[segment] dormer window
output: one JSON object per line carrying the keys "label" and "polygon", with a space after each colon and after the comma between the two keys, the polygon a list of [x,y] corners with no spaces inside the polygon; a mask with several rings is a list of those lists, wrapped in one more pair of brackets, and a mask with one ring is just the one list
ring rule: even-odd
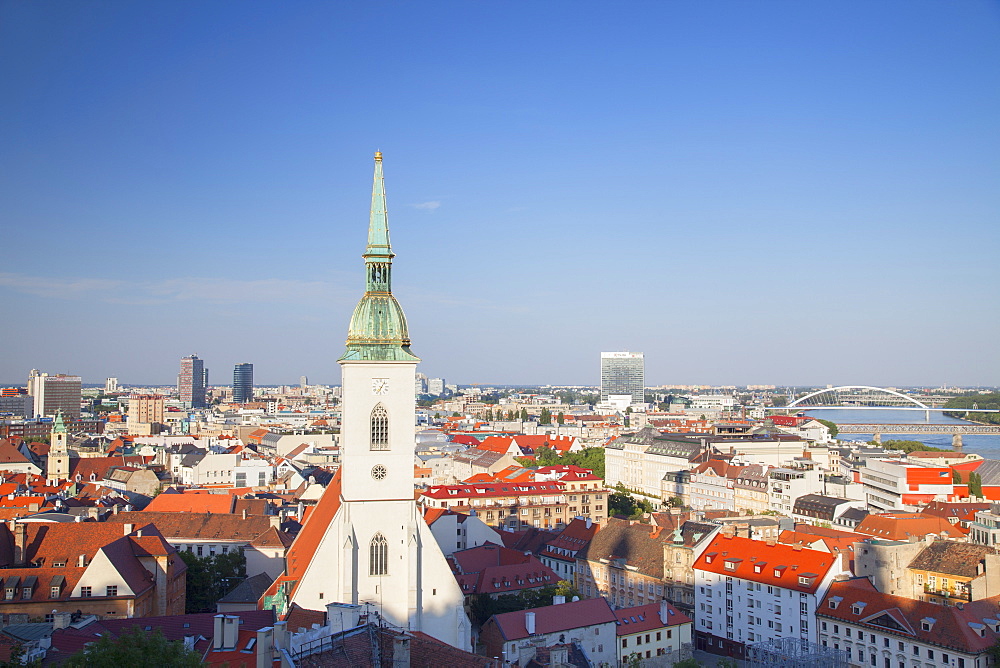
{"label": "dormer window", "polygon": [[857,602],[852,605],[851,611],[852,609],[852,614],[859,615],[863,613],[866,603],[862,602]]}
{"label": "dormer window", "polygon": [[931,631],[936,621],[935,618],[926,617],[921,620],[921,629],[924,631]]}
{"label": "dormer window", "polygon": [[843,600],[842,597],[836,596],[828,600],[828,605],[830,609],[838,609],[839,603]]}

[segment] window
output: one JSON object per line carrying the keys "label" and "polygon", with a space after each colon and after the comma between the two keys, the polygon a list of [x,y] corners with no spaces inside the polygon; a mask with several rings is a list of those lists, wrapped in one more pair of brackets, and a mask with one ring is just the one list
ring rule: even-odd
{"label": "window", "polygon": [[628,640],[627,638],[623,638],[622,641],[622,647],[625,648],[628,646]]}
{"label": "window", "polygon": [[92,596],[92,588],[89,586],[82,586],[81,589],[81,597],[87,598]]}
{"label": "window", "polygon": [[58,598],[60,595],[60,587],[58,586],[52,586],[50,589],[50,598]]}
{"label": "window", "polygon": [[380,402],[372,411],[370,421],[370,450],[389,450],[389,432],[388,413],[384,406]]}
{"label": "window", "polygon": [[388,545],[386,540],[381,533],[377,533],[371,540],[369,554],[369,574],[374,576],[387,574],[388,558]]}
{"label": "window", "polygon": [[114,597],[118,595],[118,586],[106,586],[106,596],[110,597]]}

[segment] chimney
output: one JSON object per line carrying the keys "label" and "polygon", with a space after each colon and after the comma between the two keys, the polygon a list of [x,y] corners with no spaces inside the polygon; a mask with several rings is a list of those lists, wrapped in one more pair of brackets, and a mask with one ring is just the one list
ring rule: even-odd
{"label": "chimney", "polygon": [[592,520],[590,517],[586,517],[585,525],[586,529],[590,529],[592,526]]}
{"label": "chimney", "polygon": [[669,621],[668,620],[669,618],[668,605],[666,600],[661,600],[659,608],[659,616],[660,620],[663,625],[668,625]]}
{"label": "chimney", "polygon": [[[399,634],[393,638],[393,666],[410,666],[410,648],[409,637],[403,634]],[[258,668],[267,668],[259,665]]]}
{"label": "chimney", "polygon": [[53,630],[67,628],[70,624],[72,620],[72,612],[61,612],[54,610],[52,611],[53,623]]}
{"label": "chimney", "polygon": [[564,604],[566,601],[566,597],[563,595],[557,595],[553,597],[553,605],[557,605]]}
{"label": "chimney", "polygon": [[256,635],[257,641],[254,649],[256,650],[256,668],[272,668],[274,661],[273,627],[267,627],[257,631]]}
{"label": "chimney", "polygon": [[535,634],[535,613],[530,611],[527,612],[525,612],[525,624],[527,632],[530,636]]}
{"label": "chimney", "polygon": [[15,565],[20,566],[25,563],[25,552],[27,540],[26,537],[26,531],[27,527],[24,523],[18,522],[14,524],[14,553],[13,557]]}
{"label": "chimney", "polygon": [[222,650],[231,650],[235,649],[238,641],[238,635],[240,620],[238,616],[223,615]]}
{"label": "chimney", "polygon": [[289,633],[287,629],[287,623],[283,621],[277,622],[273,625],[272,641],[273,646],[277,651],[289,649]]}
{"label": "chimney", "polygon": [[247,519],[247,511],[246,507],[243,507],[241,515],[242,515],[242,519],[245,520]]}
{"label": "chimney", "polygon": [[212,647],[213,651],[218,651],[223,649],[223,624],[226,616],[222,614],[214,615],[214,630],[212,642]]}
{"label": "chimney", "polygon": [[124,535],[126,536],[132,533],[135,528],[135,524],[131,523],[124,523],[123,526]]}

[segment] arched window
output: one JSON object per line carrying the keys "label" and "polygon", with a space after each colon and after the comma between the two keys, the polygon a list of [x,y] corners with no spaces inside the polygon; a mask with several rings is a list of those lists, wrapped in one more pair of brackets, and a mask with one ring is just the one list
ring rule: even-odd
{"label": "arched window", "polygon": [[389,450],[389,425],[387,409],[381,404],[376,405],[371,414],[370,425],[370,450]]}
{"label": "arched window", "polygon": [[388,570],[388,545],[386,540],[381,533],[377,533],[372,539],[370,544],[369,567],[369,574],[374,576],[377,575],[386,575]]}

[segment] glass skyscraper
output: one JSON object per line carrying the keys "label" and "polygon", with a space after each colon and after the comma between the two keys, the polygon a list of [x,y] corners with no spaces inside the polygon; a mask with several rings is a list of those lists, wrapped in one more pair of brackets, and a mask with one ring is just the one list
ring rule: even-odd
{"label": "glass skyscraper", "polygon": [[246,403],[252,401],[254,396],[253,385],[253,363],[240,363],[235,366],[233,380],[233,401],[236,403]]}
{"label": "glass skyscraper", "polygon": [[644,403],[645,399],[644,386],[644,354],[639,352],[601,352],[601,402],[607,402],[611,396],[622,396],[629,395],[633,404]]}

